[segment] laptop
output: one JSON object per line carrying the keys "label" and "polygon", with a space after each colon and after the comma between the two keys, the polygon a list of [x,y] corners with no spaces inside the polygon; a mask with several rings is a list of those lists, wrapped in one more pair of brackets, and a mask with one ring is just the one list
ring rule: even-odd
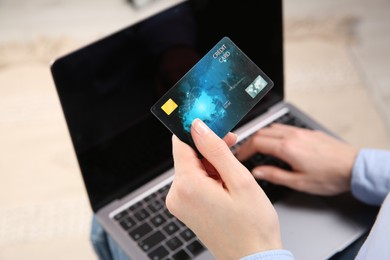
{"label": "laptop", "polygon": [[[323,131],[336,136],[296,106],[284,101],[282,0],[251,0],[240,3],[229,0],[179,1],[140,21],[55,60],[50,67],[92,209],[100,223],[131,259],[214,259],[210,253],[190,229],[171,215],[165,206],[165,198],[173,178],[173,167],[171,149],[171,133],[150,112],[151,106],[171,87],[212,47],[224,36],[230,37],[274,82],[274,87],[240,122],[234,129],[240,143],[261,128],[275,122],[279,122]],[[333,256],[367,231],[375,216],[374,210],[356,201],[348,194],[327,198],[303,194],[259,180],[259,185],[265,190],[279,214],[283,242],[286,249],[291,250],[297,259],[325,259]],[[258,154],[244,163],[249,169],[258,164],[272,164],[287,168],[285,163],[265,155]]]}

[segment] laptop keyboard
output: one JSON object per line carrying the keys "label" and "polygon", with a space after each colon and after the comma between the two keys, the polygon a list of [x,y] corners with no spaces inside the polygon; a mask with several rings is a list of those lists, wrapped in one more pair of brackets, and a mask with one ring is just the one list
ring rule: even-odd
{"label": "laptop keyboard", "polygon": [[205,248],[192,231],[176,218],[170,214],[165,205],[165,199],[170,186],[170,183],[147,197],[114,216],[114,218],[118,223],[138,244],[143,251],[148,255],[150,259],[156,260],[163,259],[191,259],[203,252]]}
{"label": "laptop keyboard", "polygon": [[[170,185],[170,183],[159,190],[114,216],[114,218],[117,222],[151,259],[155,260],[166,259],[191,259],[203,252],[205,248],[192,231],[176,218],[170,214],[165,205],[165,201]],[[253,169],[256,165],[274,165],[286,169],[292,169],[288,164],[274,157],[257,153],[243,163],[249,170]],[[282,186],[275,185],[258,179],[258,183],[263,189],[271,201],[276,202],[291,190]],[[303,122],[287,113],[273,122],[276,122],[303,128],[308,128]],[[235,145],[232,149],[243,143],[247,138]]]}
{"label": "laptop keyboard", "polygon": [[[281,160],[270,155],[257,153],[242,163],[251,171],[254,167],[261,165],[272,165],[287,170],[291,170],[291,166]],[[262,188],[272,203],[276,202],[286,195],[292,189],[282,186],[273,184],[269,182],[261,180],[257,180],[258,183]],[[288,112],[271,123],[280,123],[297,127],[309,129],[310,128],[299,119],[293,116]],[[239,144],[240,145],[252,136],[248,136],[248,137],[242,140],[233,147],[232,148],[233,152]]]}

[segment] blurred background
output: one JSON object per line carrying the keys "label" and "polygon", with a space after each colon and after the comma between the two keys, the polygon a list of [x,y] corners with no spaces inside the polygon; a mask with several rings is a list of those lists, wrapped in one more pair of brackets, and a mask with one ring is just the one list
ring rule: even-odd
{"label": "blurred background", "polygon": [[[150,0],[148,4],[143,5],[147,0],[138,0],[138,8],[124,0],[29,0],[0,0],[0,259],[96,259],[89,241],[91,211],[86,195],[77,163],[49,69],[53,59],[115,31],[177,1],[169,0]],[[285,0],[284,5],[285,54],[285,73],[287,98],[356,147],[390,148],[390,0]]]}

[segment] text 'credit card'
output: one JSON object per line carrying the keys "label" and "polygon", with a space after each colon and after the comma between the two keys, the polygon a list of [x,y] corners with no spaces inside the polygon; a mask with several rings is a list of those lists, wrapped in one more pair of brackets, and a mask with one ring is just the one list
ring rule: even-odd
{"label": "text 'credit card'", "polygon": [[242,118],[258,103],[273,86],[273,83],[266,74],[237,47],[228,37],[224,37],[197,63],[161,98],[151,108],[152,113],[174,134],[180,139],[195,148],[193,144],[190,132],[191,125],[194,119],[199,118],[215,132],[218,136],[222,138],[237,125]]}

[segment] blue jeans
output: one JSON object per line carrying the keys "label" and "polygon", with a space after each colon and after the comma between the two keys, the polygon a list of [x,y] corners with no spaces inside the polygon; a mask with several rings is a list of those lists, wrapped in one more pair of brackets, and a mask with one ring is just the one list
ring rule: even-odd
{"label": "blue jeans", "polygon": [[[100,260],[131,260],[123,251],[120,247],[106,232],[103,228],[98,222],[95,216],[93,216],[90,237],[94,250]],[[333,256],[330,260],[350,260],[354,259],[361,246],[364,242],[368,234],[367,233],[353,243],[344,250],[340,252]]]}
{"label": "blue jeans", "polygon": [[92,223],[91,227],[90,238],[95,252],[100,260],[128,260],[130,259],[123,251],[120,247],[106,232],[97,220],[94,214],[92,219]]}

